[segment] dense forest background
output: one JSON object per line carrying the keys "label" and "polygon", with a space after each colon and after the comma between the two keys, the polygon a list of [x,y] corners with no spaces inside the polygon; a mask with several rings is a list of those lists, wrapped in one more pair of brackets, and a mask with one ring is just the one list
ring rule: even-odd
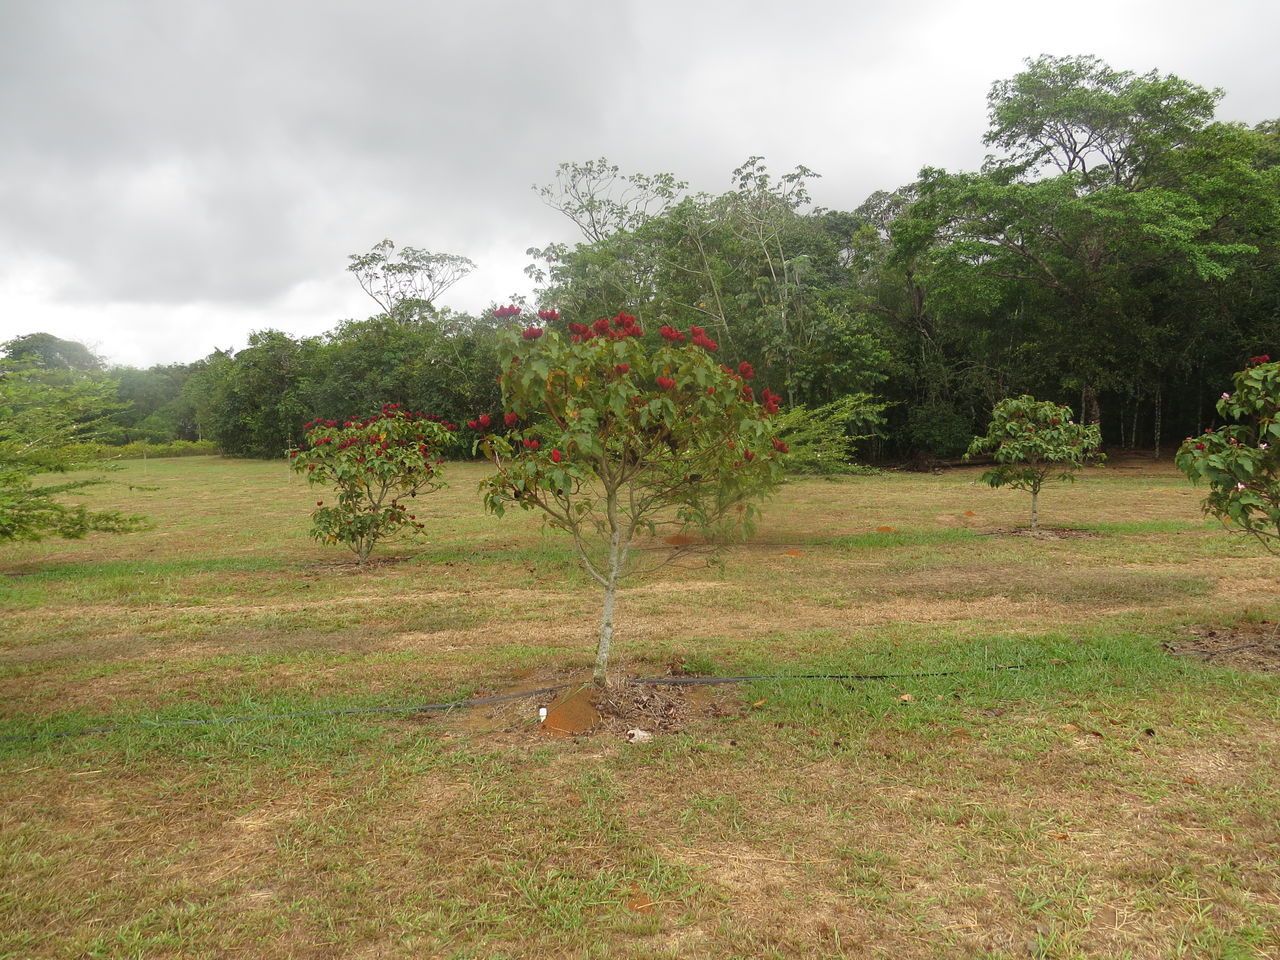
{"label": "dense forest background", "polygon": [[[724,362],[750,361],[760,382],[797,409],[868,393],[889,405],[869,455],[876,459],[953,458],[982,430],[997,399],[1022,393],[1071,405],[1085,421],[1100,423],[1106,445],[1160,450],[1214,423],[1214,400],[1249,356],[1280,353],[1280,120],[1244,125],[1214,121],[1221,94],[1166,74],[1117,71],[1093,57],[1040,57],[989,93],[988,160],[977,172],[924,168],[914,182],[874,194],[852,212],[813,207],[808,187],[818,175],[803,167],[776,176],[755,156],[733,172],[731,189],[719,195],[693,193],[673,174],[627,174],[605,160],[563,164],[539,194],[579,228],[580,240],[529,249],[536,290],[525,315],[556,307],[555,325],[590,321],[625,308],[649,328],[702,326],[718,341]],[[341,419],[395,402],[460,422],[499,407],[495,331],[510,320],[452,311],[442,297],[473,265],[463,257],[387,243],[351,258],[350,270],[378,308],[368,319],[342,321],[326,336],[297,339],[279,330],[259,330],[240,351],[218,351],[191,364],[108,369],[83,345],[38,332],[5,343],[6,357],[113,384],[118,403],[109,415],[113,443],[205,440],[230,455],[276,457],[301,439],[300,424],[314,417]]]}

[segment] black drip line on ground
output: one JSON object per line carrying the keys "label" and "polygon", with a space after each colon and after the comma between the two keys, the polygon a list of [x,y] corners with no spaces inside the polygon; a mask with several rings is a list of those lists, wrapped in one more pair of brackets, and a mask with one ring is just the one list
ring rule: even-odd
{"label": "black drip line on ground", "polygon": [[[555,693],[584,684],[565,683],[527,691],[466,700],[418,705],[354,708],[269,714],[255,714],[159,721],[140,721],[97,727],[0,737],[0,741],[19,741],[66,738],[131,729],[150,729],[187,726],[204,726],[245,722],[388,713],[448,712]],[[1030,664],[1003,664],[988,668],[922,673],[888,674],[794,674],[715,676],[679,676],[636,678],[625,681],[628,685],[645,686],[678,686],[711,685],[763,681],[787,681],[806,680],[843,682],[934,678],[974,673],[980,670],[1014,670],[1027,668]]]}

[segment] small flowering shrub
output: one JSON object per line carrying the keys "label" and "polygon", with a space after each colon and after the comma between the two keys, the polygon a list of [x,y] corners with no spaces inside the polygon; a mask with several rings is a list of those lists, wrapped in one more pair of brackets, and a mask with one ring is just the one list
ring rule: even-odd
{"label": "small flowering shrub", "polygon": [[305,474],[311,484],[334,488],[336,501],[318,500],[312,515],[312,537],[325,543],[348,545],[362,566],[377,543],[400,534],[414,535],[424,528],[411,501],[419,495],[441,489],[439,450],[448,443],[454,426],[435,417],[402,411],[398,405],[385,405],[380,412],[364,420],[331,421],[316,420],[304,425],[305,445],[289,452],[293,470]]}
{"label": "small flowering shrub", "polygon": [[1245,369],[1233,375],[1234,391],[1223,394],[1216,406],[1221,416],[1239,421],[1185,440],[1176,455],[1175,463],[1193,482],[1208,481],[1209,490],[1202,509],[1254,537],[1271,552],[1280,552],[1280,364],[1263,355],[1251,358]]}
{"label": "small flowering shrub", "polygon": [[[780,399],[766,390],[756,398],[749,364],[732,370],[716,363],[717,344],[699,327],[685,332],[664,326],[654,344],[634,316],[621,313],[588,325],[568,323],[568,336],[540,326],[508,330],[501,341],[503,412],[468,422],[497,470],[483,485],[486,507],[500,516],[510,506],[541,510],[551,525],[572,534],[583,569],[605,589],[594,680],[604,686],[613,632],[613,610],[619,579],[642,570],[630,562],[633,537],[668,520],[721,537],[750,530],[758,500],[780,482],[785,444],[770,425]],[[540,320],[554,322],[559,313],[543,310]]]}
{"label": "small flowering shrub", "polygon": [[964,456],[966,460],[989,451],[997,465],[982,475],[981,480],[994,488],[1007,486],[1031,493],[1031,529],[1038,528],[1038,494],[1045,483],[1059,480],[1074,481],[1074,473],[1088,460],[1103,459],[1098,451],[1101,441],[1099,426],[1075,424],[1070,408],[1024,395],[1002,400],[994,407],[987,435],[974,438]]}

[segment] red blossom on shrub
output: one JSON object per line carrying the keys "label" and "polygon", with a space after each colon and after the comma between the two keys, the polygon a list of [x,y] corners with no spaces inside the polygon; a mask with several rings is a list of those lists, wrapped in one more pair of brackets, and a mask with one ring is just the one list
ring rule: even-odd
{"label": "red blossom on shrub", "polygon": [[522,440],[523,446],[527,449],[536,451],[539,448],[540,444],[539,440],[526,438]]}
{"label": "red blossom on shrub", "polygon": [[772,438],[772,444],[775,450],[784,454],[789,452],[789,447],[785,442],[781,441],[776,438]]}
{"label": "red blossom on shrub", "polygon": [[484,429],[488,429],[491,423],[491,417],[487,414],[482,414],[478,419],[479,426]]}
{"label": "red blossom on shrub", "polygon": [[518,420],[517,414],[513,413],[507,413],[504,417],[505,426],[509,428],[515,426]]}
{"label": "red blossom on shrub", "polygon": [[602,336],[607,335],[610,331],[611,326],[610,321],[606,318],[599,318],[593,323],[592,328],[595,334]]}
{"label": "red blossom on shrub", "polygon": [[[700,328],[691,328],[691,342],[711,352],[716,352],[718,349],[718,344],[713,340],[706,336],[704,331]],[[698,332],[694,333],[695,329]]]}
{"label": "red blossom on shrub", "polygon": [[665,339],[673,343],[685,342],[685,335],[680,331],[668,325],[663,325],[659,331],[660,335]]}
{"label": "red blossom on shrub", "polygon": [[614,370],[617,375],[621,376],[627,374],[630,370],[630,366],[625,363],[616,364]]}
{"label": "red blossom on shrub", "polygon": [[676,385],[676,380],[663,376],[659,376],[656,379],[656,384],[664,390],[672,390]]}
{"label": "red blossom on shrub", "polygon": [[493,310],[493,316],[498,319],[505,319],[517,316],[522,312],[520,308],[513,304],[497,308]]}
{"label": "red blossom on shrub", "polygon": [[539,310],[538,315],[544,322],[554,322],[560,318],[560,314],[558,310],[552,309],[547,310]]}
{"label": "red blossom on shrub", "polygon": [[535,340],[541,337],[544,332],[542,328],[536,327],[529,327],[523,331],[522,335],[525,340]]}
{"label": "red blossom on shrub", "polygon": [[553,449],[551,453],[551,458],[553,462],[558,464],[562,461],[563,457],[562,452],[558,449]]}

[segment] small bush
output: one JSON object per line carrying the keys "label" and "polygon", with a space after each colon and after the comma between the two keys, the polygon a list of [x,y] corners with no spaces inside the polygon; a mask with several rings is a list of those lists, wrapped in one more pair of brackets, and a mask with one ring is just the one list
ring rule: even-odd
{"label": "small bush", "polygon": [[874,399],[870,394],[860,393],[846,396],[814,409],[799,405],[775,417],[774,422],[779,436],[790,448],[785,464],[788,473],[831,475],[858,472],[862,469],[855,462],[857,441],[874,437],[884,422],[883,412],[888,405]]}

